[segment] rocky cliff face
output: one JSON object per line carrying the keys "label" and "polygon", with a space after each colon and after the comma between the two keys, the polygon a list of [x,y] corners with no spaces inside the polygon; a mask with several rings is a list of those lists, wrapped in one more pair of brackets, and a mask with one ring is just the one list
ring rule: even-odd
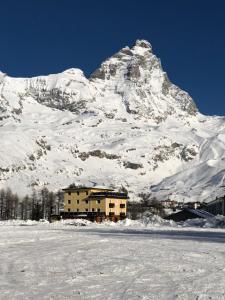
{"label": "rocky cliff face", "polygon": [[139,39],[132,48],[126,47],[108,59],[87,79],[80,69],[71,69],[59,74],[29,78],[12,78],[0,72],[0,134],[1,138],[0,159],[0,187],[10,186],[21,194],[30,191],[32,187],[38,188],[45,185],[52,189],[58,189],[73,182],[91,185],[95,184],[117,187],[125,186],[129,191],[132,199],[137,199],[140,192],[152,193],[160,198],[171,196],[175,198],[196,199],[206,199],[222,192],[224,169],[224,149],[225,135],[224,118],[203,116],[198,111],[194,102],[188,94],[170,82],[162,67],[159,59],[153,54],[151,45],[146,41]]}
{"label": "rocky cliff face", "polygon": [[132,114],[136,117],[142,117],[151,118],[159,121],[164,120],[170,115],[177,113],[183,115],[196,115],[197,109],[193,101],[189,95],[170,82],[166,74],[162,69],[160,61],[152,52],[152,46],[146,41],[142,40],[138,40],[133,48],[126,47],[121,50],[103,63],[100,68],[95,71],[91,76],[91,81],[94,83],[98,90],[100,95],[106,98],[110,93],[114,95],[117,94],[121,98],[121,102],[124,106],[127,113]]}

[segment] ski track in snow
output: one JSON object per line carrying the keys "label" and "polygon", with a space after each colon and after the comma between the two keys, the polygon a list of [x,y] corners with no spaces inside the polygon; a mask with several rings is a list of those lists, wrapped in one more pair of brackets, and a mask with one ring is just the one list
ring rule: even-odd
{"label": "ski track in snow", "polygon": [[224,248],[225,236],[225,229],[208,229],[159,227],[141,228],[136,227],[128,228],[119,226],[91,225],[84,228],[57,224],[41,224],[34,226],[1,226],[0,239],[0,256],[1,260],[0,271],[0,299],[8,300],[43,299],[155,299],[188,299],[225,299],[225,268],[224,264],[225,252]]}

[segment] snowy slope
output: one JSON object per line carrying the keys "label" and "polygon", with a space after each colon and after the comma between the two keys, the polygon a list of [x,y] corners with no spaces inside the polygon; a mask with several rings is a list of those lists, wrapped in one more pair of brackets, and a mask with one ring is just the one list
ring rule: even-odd
{"label": "snowy slope", "polygon": [[10,186],[21,195],[31,191],[32,186],[38,188],[47,186],[51,189],[59,189],[73,182],[91,185],[103,185],[118,188],[124,185],[129,191],[132,199],[137,199],[140,191],[151,192],[160,199],[168,197],[187,200],[207,200],[223,193],[223,181],[225,166],[225,125],[223,117],[212,117],[201,115],[198,111],[194,102],[188,94],[170,82],[162,67],[159,59],[153,54],[151,46],[147,41],[138,40],[132,48],[126,47],[108,59],[87,79],[80,69],[69,69],[62,73],[32,78],[12,78],[0,72],[0,134],[1,138],[0,157],[0,187]]}

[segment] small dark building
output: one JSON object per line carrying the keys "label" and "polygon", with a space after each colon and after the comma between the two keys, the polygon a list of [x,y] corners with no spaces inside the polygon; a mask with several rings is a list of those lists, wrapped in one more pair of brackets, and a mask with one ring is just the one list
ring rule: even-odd
{"label": "small dark building", "polygon": [[217,198],[214,200],[210,202],[205,204],[205,208],[204,209],[208,212],[212,213],[214,215],[225,215],[225,196],[219,198]]}
{"label": "small dark building", "polygon": [[189,219],[199,218],[203,218],[205,219],[213,217],[214,215],[206,211],[201,210],[197,209],[192,209],[187,207],[178,212],[165,217],[164,219],[176,221],[175,222],[185,221]]}

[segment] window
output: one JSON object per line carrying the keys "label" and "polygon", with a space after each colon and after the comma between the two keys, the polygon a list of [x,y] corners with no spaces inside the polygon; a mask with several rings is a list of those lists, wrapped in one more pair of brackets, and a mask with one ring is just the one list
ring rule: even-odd
{"label": "window", "polygon": [[88,212],[88,208],[86,208],[86,212]]}
{"label": "window", "polygon": [[88,204],[88,200],[85,200],[86,204]]}
{"label": "window", "polygon": [[68,208],[68,212],[70,212],[70,208]]}
{"label": "window", "polygon": [[79,195],[79,192],[77,190],[77,195]]}
{"label": "window", "polygon": [[98,207],[97,212],[100,212],[100,208],[99,209]]}
{"label": "window", "polygon": [[88,191],[86,191],[86,195],[88,195]]}
{"label": "window", "polygon": [[125,204],[120,204],[120,208],[125,208]]}
{"label": "window", "polygon": [[68,192],[68,195],[71,195],[71,192]]}
{"label": "window", "polygon": [[79,209],[77,209],[77,212],[79,212]]}
{"label": "window", "polygon": [[109,216],[111,217],[115,215],[115,213],[113,212],[109,212]]}
{"label": "window", "polygon": [[100,204],[100,200],[96,200],[96,203],[99,204]]}
{"label": "window", "polygon": [[94,210],[96,209],[92,208],[92,212],[96,211]]}
{"label": "window", "polygon": [[114,208],[115,206],[115,204],[113,203],[109,203],[109,208]]}
{"label": "window", "polygon": [[79,204],[79,200],[77,200],[77,204]]}
{"label": "window", "polygon": [[71,204],[71,200],[68,200],[68,204]]}
{"label": "window", "polygon": [[121,212],[120,215],[121,217],[125,217],[125,213],[123,212]]}

